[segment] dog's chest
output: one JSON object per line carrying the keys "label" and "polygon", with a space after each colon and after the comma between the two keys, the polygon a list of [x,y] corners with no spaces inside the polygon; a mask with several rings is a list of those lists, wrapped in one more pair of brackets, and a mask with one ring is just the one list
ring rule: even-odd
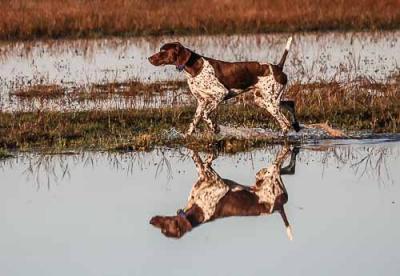
{"label": "dog's chest", "polygon": [[207,60],[203,59],[203,67],[201,71],[197,76],[193,77],[187,73],[187,81],[190,89],[194,96],[198,98],[209,98],[218,99],[222,100],[229,91],[225,87],[218,79],[215,74],[215,70]]}
{"label": "dog's chest", "polygon": [[216,207],[219,202],[225,195],[229,190],[229,186],[217,176],[211,175],[204,180],[196,183],[191,192],[188,199],[187,209],[189,209],[195,204],[202,209],[204,217],[204,222],[208,221],[215,213]]}
{"label": "dog's chest", "polygon": [[268,203],[270,206],[270,211],[272,213],[275,202],[279,195],[285,194],[284,186],[280,174],[280,169],[277,165],[273,165],[268,168],[259,171],[256,176],[258,181],[261,180],[259,184],[255,186],[254,192],[259,198],[259,203]]}

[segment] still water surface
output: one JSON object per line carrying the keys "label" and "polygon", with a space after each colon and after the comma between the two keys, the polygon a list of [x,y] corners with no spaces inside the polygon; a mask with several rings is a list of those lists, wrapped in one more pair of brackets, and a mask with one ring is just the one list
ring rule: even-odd
{"label": "still water surface", "polygon": [[[371,140],[366,142],[341,142],[302,146],[297,156],[293,173],[280,175],[289,197],[285,210],[293,231],[293,242],[288,239],[283,222],[278,213],[264,216],[234,217],[219,219],[200,225],[179,239],[167,238],[148,222],[154,215],[173,215],[187,204],[187,198],[198,176],[189,150],[158,150],[147,153],[85,153],[70,155],[53,155],[19,154],[16,158],[0,161],[0,275],[261,275],[271,274],[284,275],[400,275],[400,217],[400,142],[381,143]],[[277,146],[233,155],[219,155],[211,164],[217,175],[244,185],[254,185],[257,171],[271,166],[282,147]],[[207,156],[199,153],[203,159]]]}
{"label": "still water surface", "polygon": [[[147,82],[162,80],[184,80],[184,74],[177,71],[173,66],[155,67],[148,62],[147,58],[158,50],[163,43],[177,41],[196,52],[205,56],[228,61],[239,61],[254,60],[262,62],[278,62],[281,56],[289,34],[257,34],[259,35],[174,36],[155,37],[60,40],[53,40],[29,42],[0,42],[0,111],[25,111],[49,109],[58,110],[133,108],[143,106],[140,98],[132,102],[126,99],[114,98],[101,101],[76,101],[69,97],[63,97],[52,100],[30,99],[23,101],[12,95],[17,91],[39,84],[48,85],[56,85],[66,89],[68,94],[76,89],[80,91],[90,91],[89,87],[94,84],[121,83],[137,80]],[[285,65],[285,70],[288,74],[290,83],[297,82],[307,83],[322,81],[336,81],[347,84],[366,79],[379,82],[393,82],[393,76],[399,75],[400,54],[399,31],[388,31],[384,32],[331,32],[295,34],[289,58]],[[171,105],[171,95],[161,103],[159,99],[152,103],[146,103],[147,107],[167,106]]]}
{"label": "still water surface", "polygon": [[[262,62],[278,62],[282,54],[289,34],[259,34],[257,35],[175,36],[154,37],[90,39],[64,40],[53,40],[33,42],[13,42],[0,44],[0,81],[3,91],[18,86],[36,83],[49,83],[83,85],[94,83],[122,82],[130,79],[151,80],[181,79],[185,77],[172,68],[156,68],[149,63],[147,58],[158,50],[166,42],[179,41],[185,46],[202,55],[228,61],[239,61],[254,60]],[[400,48],[399,31],[387,31],[385,32],[332,32],[295,34],[289,58],[284,67],[290,77],[290,81],[343,80],[351,80],[359,76],[368,76],[376,80],[384,80],[394,73],[398,73],[400,58],[398,54]]]}

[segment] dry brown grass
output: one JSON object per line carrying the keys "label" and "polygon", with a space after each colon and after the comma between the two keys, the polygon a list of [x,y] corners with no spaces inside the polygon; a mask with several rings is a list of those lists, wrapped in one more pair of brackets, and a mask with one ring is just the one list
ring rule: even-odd
{"label": "dry brown grass", "polygon": [[149,35],[203,33],[207,34],[222,33],[249,33],[279,31],[291,31],[344,29],[389,29],[398,28],[400,24],[400,1],[396,0],[377,1],[373,0],[346,1],[342,0],[254,0],[250,1],[236,0],[173,0],[168,1],[148,0],[66,0],[62,1],[48,0],[16,0],[12,1],[0,1],[0,39],[23,39],[96,36],[113,35]]}
{"label": "dry brown grass", "polygon": [[46,85],[36,84],[38,85],[33,85],[24,87],[19,89],[14,92],[11,93],[12,96],[15,96],[22,99],[30,99],[34,98],[47,99],[51,99],[58,98],[64,96],[66,92],[66,88],[62,87],[63,86],[52,84]]}
{"label": "dry brown grass", "polygon": [[31,85],[20,88],[10,93],[11,96],[15,96],[20,100],[30,100],[35,99],[44,100],[48,100],[66,97],[72,100],[78,101],[87,100],[99,100],[106,99],[113,96],[132,97],[132,98],[139,97],[150,99],[161,96],[168,92],[175,91],[186,87],[186,82],[174,80],[169,81],[157,81],[148,83],[139,81],[115,82],[100,84],[94,84],[87,87],[75,87],[67,89],[68,88],[55,84],[48,84],[44,85],[40,84]]}
{"label": "dry brown grass", "polygon": [[398,99],[400,96],[399,83],[385,84],[365,81],[364,83],[359,83],[341,84],[334,82],[329,82],[306,84],[295,84],[288,88],[287,96],[295,100],[298,113],[304,122],[308,123],[329,121],[342,128],[357,130],[360,129],[368,129],[376,131],[398,132],[400,124],[400,113],[396,110],[400,110],[400,103]]}
{"label": "dry brown grass", "polygon": [[186,82],[182,81],[172,80],[170,81],[157,81],[148,83],[139,81],[131,81],[123,83],[117,83],[95,84],[90,87],[89,92],[92,98],[96,98],[103,95],[117,94],[126,97],[130,97],[143,96],[152,97],[159,96],[169,91],[177,90],[181,88],[186,87]]}

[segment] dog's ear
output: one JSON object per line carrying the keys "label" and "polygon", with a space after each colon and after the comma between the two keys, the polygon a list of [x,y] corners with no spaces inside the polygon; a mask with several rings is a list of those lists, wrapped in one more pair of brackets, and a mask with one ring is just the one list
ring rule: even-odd
{"label": "dog's ear", "polygon": [[177,57],[176,62],[176,66],[178,70],[183,70],[184,67],[189,60],[191,55],[191,51],[186,48],[179,43],[177,43],[176,48]]}

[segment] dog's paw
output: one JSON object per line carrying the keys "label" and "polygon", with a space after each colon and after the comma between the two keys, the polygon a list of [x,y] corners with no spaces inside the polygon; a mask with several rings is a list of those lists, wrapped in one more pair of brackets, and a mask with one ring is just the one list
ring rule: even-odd
{"label": "dog's paw", "polygon": [[214,134],[219,134],[221,131],[221,127],[220,129],[219,125],[215,125],[215,126],[213,130]]}
{"label": "dog's paw", "polygon": [[296,146],[294,146],[292,152],[293,150],[293,153],[297,155],[300,151],[300,147]]}
{"label": "dog's paw", "polygon": [[280,132],[283,137],[287,137],[288,135],[289,129],[282,129],[281,132]]}
{"label": "dog's paw", "polygon": [[297,132],[298,132],[302,129],[301,128],[298,122],[296,121],[297,122],[293,122],[292,125],[293,129]]}

